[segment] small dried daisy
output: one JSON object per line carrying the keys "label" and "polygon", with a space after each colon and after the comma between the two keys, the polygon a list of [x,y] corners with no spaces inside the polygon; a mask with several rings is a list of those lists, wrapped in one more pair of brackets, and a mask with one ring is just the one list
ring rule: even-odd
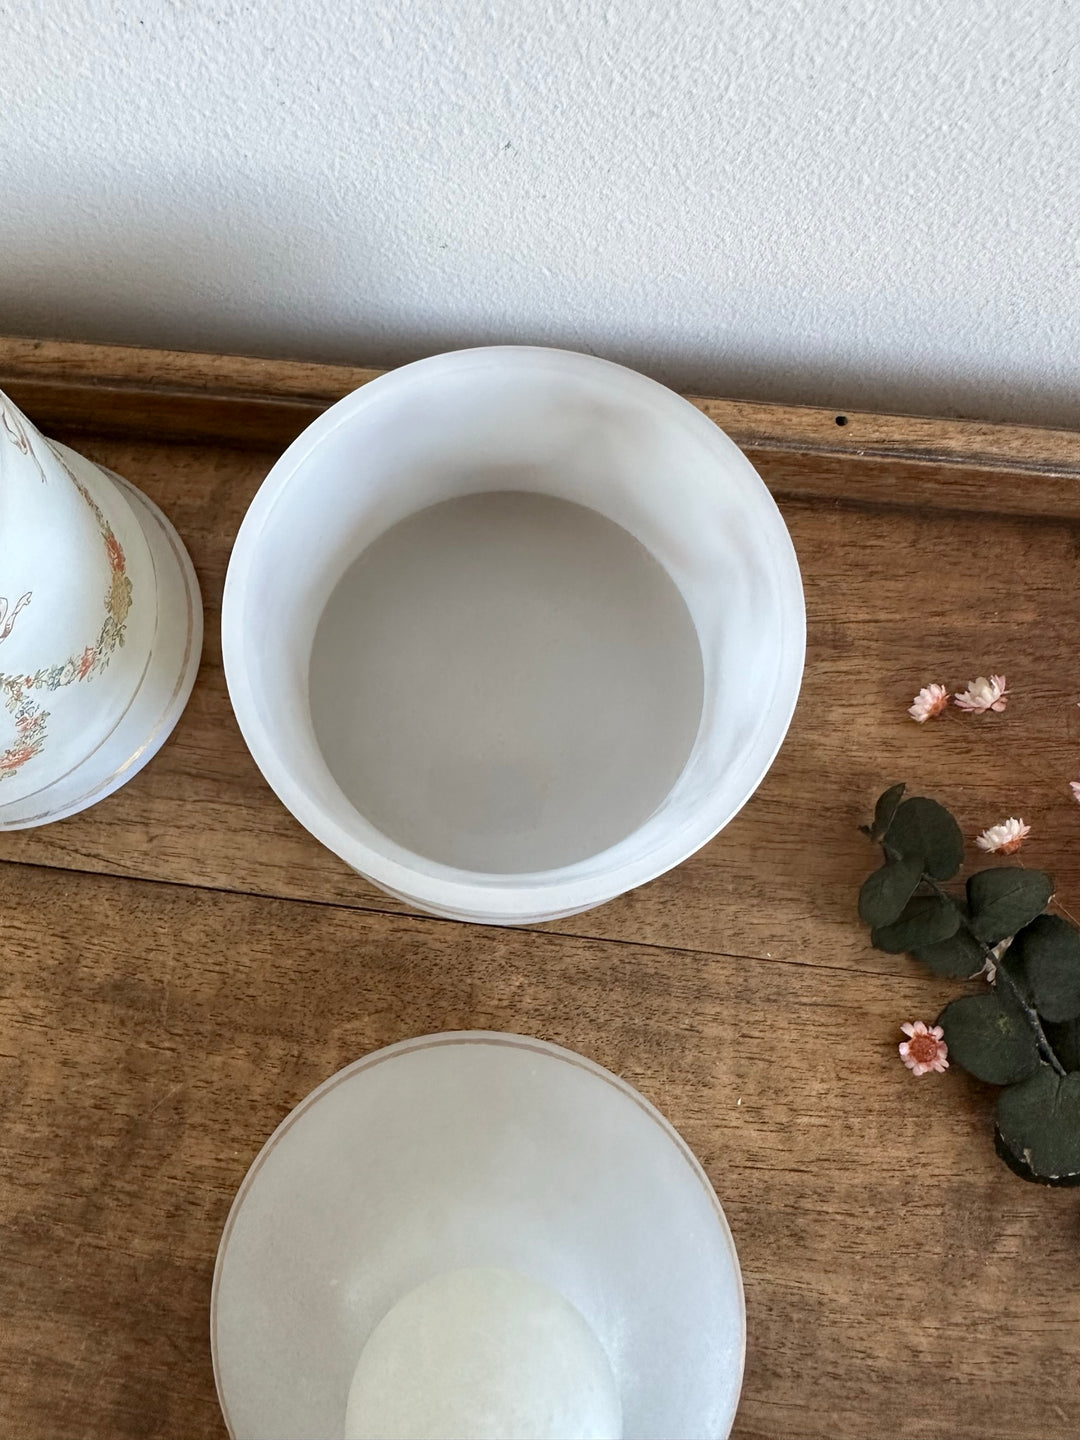
{"label": "small dried daisy", "polygon": [[1074,799],[1080,804],[1080,781],[1074,781],[1070,783],[1070,789]]}
{"label": "small dried daisy", "polygon": [[922,688],[914,698],[912,705],[908,708],[908,713],[915,722],[922,724],[942,713],[948,705],[949,693],[944,686],[933,683]]}
{"label": "small dried daisy", "polygon": [[993,675],[988,678],[981,676],[970,682],[966,690],[955,694],[954,703],[967,713],[1002,712],[1006,709],[1009,691],[1006,687],[1006,677],[1002,675]]}
{"label": "small dried daisy", "polygon": [[977,847],[988,853],[1012,854],[1019,850],[1032,828],[1019,818],[1012,817],[987,829],[976,838]]}
{"label": "small dried daisy", "polygon": [[904,1063],[917,1077],[932,1071],[941,1072],[948,1068],[948,1047],[943,1038],[943,1029],[940,1025],[928,1028],[922,1021],[904,1023],[901,1027],[903,1033],[910,1038],[899,1044],[899,1052]]}

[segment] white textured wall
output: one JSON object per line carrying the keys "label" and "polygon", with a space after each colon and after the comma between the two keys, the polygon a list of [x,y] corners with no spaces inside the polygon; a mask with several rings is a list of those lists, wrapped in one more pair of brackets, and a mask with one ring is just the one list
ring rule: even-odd
{"label": "white textured wall", "polygon": [[746,396],[1080,423],[1080,4],[1071,0],[297,0],[0,0],[0,331],[387,363],[462,344],[525,340],[591,350],[626,361],[677,385]]}

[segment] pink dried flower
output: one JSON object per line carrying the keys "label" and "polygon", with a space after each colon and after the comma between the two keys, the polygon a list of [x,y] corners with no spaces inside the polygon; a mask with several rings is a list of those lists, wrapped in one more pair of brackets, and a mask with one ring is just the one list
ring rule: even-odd
{"label": "pink dried flower", "polygon": [[981,676],[970,682],[966,690],[955,695],[954,703],[967,713],[1002,712],[1006,709],[1008,692],[1006,685],[1006,677],[1002,675],[993,675],[988,678]]}
{"label": "pink dried flower", "polygon": [[1012,817],[987,829],[976,838],[976,846],[987,853],[1012,854],[1019,850],[1032,828],[1020,819]]}
{"label": "pink dried flower", "polygon": [[940,714],[947,706],[950,694],[944,686],[933,683],[922,688],[914,698],[912,705],[908,708],[908,713],[915,722],[922,724]]}
{"label": "pink dried flower", "polygon": [[903,1023],[902,1032],[910,1038],[899,1044],[899,1052],[905,1064],[917,1077],[932,1071],[941,1072],[948,1068],[948,1047],[943,1038],[943,1030],[941,1026],[928,1027],[921,1021]]}
{"label": "pink dried flower", "polygon": [[1080,804],[1080,781],[1074,781],[1070,783],[1070,789],[1074,799]]}

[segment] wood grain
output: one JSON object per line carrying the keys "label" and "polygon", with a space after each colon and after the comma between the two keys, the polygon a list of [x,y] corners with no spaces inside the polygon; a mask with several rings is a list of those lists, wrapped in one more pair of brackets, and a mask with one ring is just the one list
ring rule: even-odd
{"label": "wood grain", "polygon": [[[1009,814],[1021,814],[1035,828],[1025,856],[1054,870],[1064,902],[1080,909],[1080,814],[1067,785],[1080,774],[1080,663],[1073,658],[1080,625],[1080,552],[1076,527],[1066,522],[785,500],[781,504],[798,550],[808,602],[808,659],[802,696],[791,733],[766,781],[743,812],[715,841],[671,874],[594,912],[556,923],[561,932],[758,956],[799,951],[820,965],[889,968],[853,921],[853,895],[873,856],[857,830],[884,785],[901,778],[953,805],[969,836]],[[232,717],[220,661],[220,598],[232,537],[271,457],[244,450],[83,437],[84,451],[140,484],[171,515],[194,555],[206,606],[206,648],[198,685],[177,732],[150,766],[117,794],[84,814],[42,829],[0,834],[0,858],[388,910],[405,908],[357,876],[304,832],[273,797],[250,758]],[[959,688],[976,674],[1006,672],[1015,693],[1005,716],[965,717],[956,710],[925,728],[912,724],[905,710],[917,688],[931,679]]]}
{"label": "wood grain", "polygon": [[947,988],[908,974],[851,976],[791,961],[754,961],[491,929],[9,866],[0,931],[7,963],[0,1018],[4,1143],[0,1161],[0,1309],[4,1315],[0,1432],[10,1436],[215,1437],[221,1434],[207,1347],[207,1311],[214,1253],[231,1197],[264,1138],[288,1110],[325,1076],[370,1049],[418,1032],[471,1027],[526,1031],[585,1052],[628,1078],[668,1114],[701,1158],[727,1210],[743,1264],[751,1342],[738,1437],[910,1437],[914,1440],[1041,1440],[1063,1434],[1080,1398],[1080,1315],[1075,1196],[1025,1187],[991,1157],[986,1095],[960,1076],[914,1082],[895,1059],[898,1018],[933,1008]]}
{"label": "wood grain", "polygon": [[[533,931],[487,930],[411,916],[311,840],[268,791],[235,729],[221,668],[218,620],[227,555],[244,509],[283,444],[336,397],[375,376],[369,369],[0,340],[0,382],[42,425],[141,485],[170,514],[193,553],[207,605],[207,652],[188,711],[162,753],[125,788],[84,815],[35,831],[0,834],[0,1375],[0,1434],[44,1439],[220,1436],[208,1354],[207,1311],[215,1245],[231,1198],[251,1158],[282,1115],[327,1074],[373,1047],[428,1030],[477,1026],[531,1032],[581,1050],[628,1077],[671,1117],[704,1162],[732,1221],[746,1280],[751,1354],[736,1433],[745,1440],[1066,1440],[1080,1411],[1080,1233],[1075,1195],[1022,1185],[992,1155],[988,1092],[958,1072],[914,1082],[895,1058],[901,1019],[932,1016],[955,987],[871,949],[854,916],[854,893],[874,858],[856,829],[883,785],[902,777],[954,807],[968,835],[1012,813],[1035,826],[1023,859],[1054,871],[1061,903],[1080,915],[1080,814],[1066,783],[1080,776],[1080,528],[1080,436],[1067,432],[854,414],[708,400],[694,401],[746,445],[779,499],[799,552],[808,599],[809,647],[804,692],[788,742],[759,792],[720,837],[670,875],[597,911]],[[904,708],[929,679],[955,686],[1003,670],[1014,691],[1007,714],[911,724]]]}
{"label": "wood grain", "polygon": [[[1080,518],[1080,433],[1027,426],[888,415],[691,396],[691,400],[747,450],[776,495],[883,503]],[[370,368],[0,337],[0,386],[43,427],[168,439],[211,441],[280,451],[331,403],[382,373]]]}

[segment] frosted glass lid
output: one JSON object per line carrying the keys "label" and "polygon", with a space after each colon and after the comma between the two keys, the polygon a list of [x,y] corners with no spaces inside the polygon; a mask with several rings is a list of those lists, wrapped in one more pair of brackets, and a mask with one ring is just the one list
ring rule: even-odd
{"label": "frosted glass lid", "polygon": [[343,1435],[350,1383],[364,1344],[379,1321],[404,1294],[440,1272],[473,1266],[503,1266],[551,1287],[578,1308],[605,1349],[620,1391],[624,1437],[725,1437],[732,1425],[741,1382],[745,1342],[745,1315],[738,1261],[725,1217],[705,1174],[677,1133],[634,1088],[586,1058],[539,1040],[491,1032],[461,1032],[419,1037],[377,1052],[341,1070],[300,1103],[268,1141],[241,1186],[223,1234],[214,1281],[211,1320],[215,1373],[223,1412],[233,1440],[329,1440]]}

